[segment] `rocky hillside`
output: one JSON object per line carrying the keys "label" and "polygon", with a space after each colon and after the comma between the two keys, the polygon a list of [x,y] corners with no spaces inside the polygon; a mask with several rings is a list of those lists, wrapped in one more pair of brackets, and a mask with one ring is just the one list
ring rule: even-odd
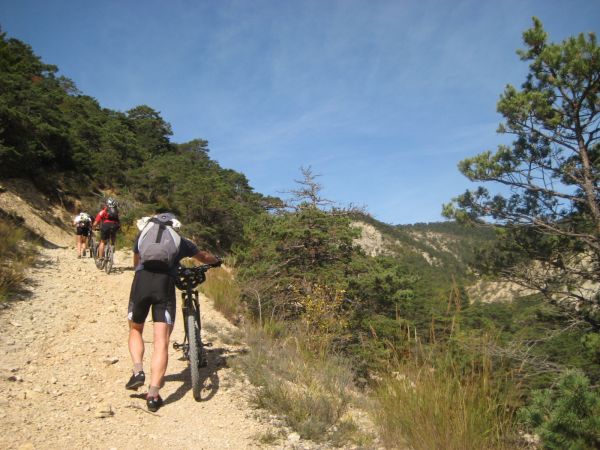
{"label": "rocky hillside", "polygon": [[439,278],[453,277],[465,285],[465,291],[471,301],[481,301],[485,303],[507,301],[511,301],[516,298],[532,294],[534,292],[509,281],[482,279],[478,274],[476,268],[476,252],[494,243],[494,235],[491,229],[474,229],[450,222],[392,226],[368,217],[362,217],[351,224],[362,232],[355,242],[370,256],[383,255],[410,261],[415,266],[421,268],[424,272]]}
{"label": "rocky hillside", "polygon": [[477,250],[493,242],[494,238],[493,232],[489,229],[479,229],[467,228],[452,222],[440,222],[436,223],[394,226],[380,222],[368,216],[361,216],[352,225],[361,229],[361,236],[356,241],[366,253],[372,256],[385,255],[400,258],[409,257],[413,260],[421,260],[422,264],[444,271],[448,270],[456,276],[464,277],[472,273]]}

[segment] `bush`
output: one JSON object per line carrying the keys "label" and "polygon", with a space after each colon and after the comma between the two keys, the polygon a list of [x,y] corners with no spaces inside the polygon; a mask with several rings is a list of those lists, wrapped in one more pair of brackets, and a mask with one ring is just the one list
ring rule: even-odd
{"label": "bush", "polygon": [[554,388],[534,391],[532,395],[531,403],[519,411],[520,418],[536,432],[542,439],[543,449],[562,450],[583,450],[600,448],[600,395],[597,389],[590,388],[588,379],[580,371],[569,371],[562,376]]}
{"label": "bush", "polygon": [[240,359],[239,363],[253,384],[260,387],[252,399],[257,406],[264,408],[284,417],[288,425],[298,432],[302,438],[320,441],[329,439],[328,431],[332,430],[334,425],[340,425],[349,405],[352,382],[352,374],[349,368],[341,359],[331,356],[324,358],[316,356],[307,351],[302,338],[290,337],[276,341],[272,339],[260,329],[252,329],[248,331],[247,340],[250,350],[246,356]]}

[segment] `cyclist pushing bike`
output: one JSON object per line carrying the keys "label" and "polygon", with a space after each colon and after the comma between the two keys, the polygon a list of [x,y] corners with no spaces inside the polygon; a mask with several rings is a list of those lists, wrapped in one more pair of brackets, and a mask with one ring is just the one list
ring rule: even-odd
{"label": "cyclist pushing bike", "polygon": [[100,227],[100,243],[98,249],[98,255],[100,264],[100,268],[103,264],[104,250],[107,240],[110,239],[112,244],[115,244],[117,230],[119,229],[120,225],[118,208],[118,204],[113,198],[109,198],[106,203],[105,207],[97,214],[93,226],[94,229]]}
{"label": "cyclist pushing bike", "polygon": [[125,388],[135,390],[145,384],[145,374],[143,368],[144,342],[142,337],[145,321],[151,306],[154,334],[150,381],[146,399],[148,409],[153,412],[158,410],[164,402],[158,393],[163,384],[168,362],[168,348],[170,336],[174,325],[176,306],[175,284],[177,279],[179,262],[184,258],[191,257],[199,262],[215,266],[220,265],[220,259],[208,252],[200,250],[192,241],[179,236],[178,231],[180,223],[172,213],[160,213],[151,218],[138,221],[139,232],[133,247],[133,261],[135,268],[135,276],[132,284],[128,308],[129,334],[128,345],[133,364],[133,373]]}
{"label": "cyclist pushing bike", "polygon": [[73,223],[76,228],[76,245],[78,256],[76,257],[80,258],[85,254],[86,250],[87,240],[91,232],[91,228],[92,222],[91,218],[88,213],[81,212],[74,218]]}

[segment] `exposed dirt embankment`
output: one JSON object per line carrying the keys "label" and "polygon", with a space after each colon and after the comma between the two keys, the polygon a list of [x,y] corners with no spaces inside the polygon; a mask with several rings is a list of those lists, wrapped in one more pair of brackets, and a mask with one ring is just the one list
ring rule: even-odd
{"label": "exposed dirt embankment", "polygon": [[72,241],[67,230],[67,225],[73,219],[65,210],[54,204],[36,190],[31,183],[25,180],[5,180],[0,182],[0,210],[7,214],[19,217],[24,221],[23,225],[42,239],[50,246],[62,246],[69,245]]}

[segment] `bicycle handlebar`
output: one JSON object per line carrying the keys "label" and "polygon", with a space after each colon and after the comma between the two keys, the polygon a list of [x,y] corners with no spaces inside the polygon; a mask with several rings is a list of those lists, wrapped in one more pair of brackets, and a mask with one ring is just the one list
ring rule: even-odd
{"label": "bicycle handlebar", "polygon": [[219,262],[210,264],[204,264],[192,267],[187,267],[179,266],[177,270],[177,277],[175,281],[176,287],[181,290],[185,290],[189,288],[193,288],[202,283],[207,279],[205,274],[209,269],[218,267],[222,264],[220,260]]}

